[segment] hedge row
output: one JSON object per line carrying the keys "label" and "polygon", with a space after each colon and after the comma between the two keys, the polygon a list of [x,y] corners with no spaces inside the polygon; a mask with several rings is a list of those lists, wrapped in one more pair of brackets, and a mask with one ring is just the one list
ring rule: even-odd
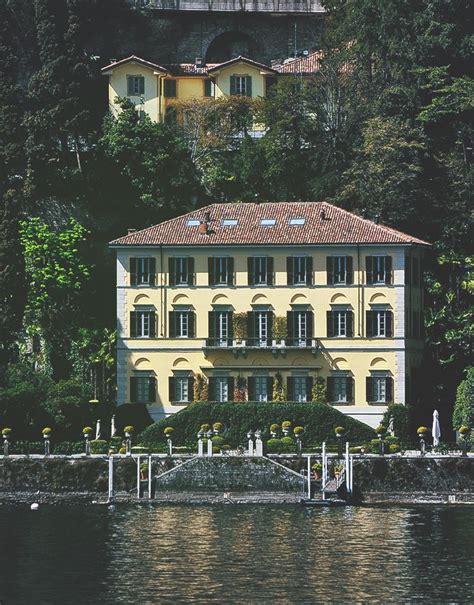
{"label": "hedge row", "polygon": [[290,420],[294,426],[300,425],[305,428],[303,442],[309,444],[318,444],[324,441],[333,444],[336,440],[334,430],[336,426],[342,426],[347,430],[344,439],[354,443],[365,443],[376,437],[373,429],[361,422],[356,420],[325,404],[304,403],[231,402],[227,403],[196,402],[170,417],[159,421],[146,428],[137,440],[141,444],[152,447],[156,444],[164,441],[163,431],[168,426],[174,427],[173,442],[177,445],[196,445],[198,428],[203,424],[223,423],[225,439],[231,446],[245,445],[247,441],[246,435],[249,430],[263,430],[263,438],[266,440],[270,438],[269,426],[273,423],[281,424],[284,420]]}

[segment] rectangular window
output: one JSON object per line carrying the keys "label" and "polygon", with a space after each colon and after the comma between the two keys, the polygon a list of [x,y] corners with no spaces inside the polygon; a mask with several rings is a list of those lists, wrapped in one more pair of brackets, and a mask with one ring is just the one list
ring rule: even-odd
{"label": "rectangular window", "polygon": [[178,377],[174,380],[176,380],[176,402],[185,402],[189,401],[189,382],[188,377]]}
{"label": "rectangular window", "polygon": [[130,379],[130,401],[133,403],[152,403],[156,401],[156,377],[148,375],[144,375],[142,376],[132,376]]}
{"label": "rectangular window", "polygon": [[392,256],[378,256],[366,256],[366,278],[367,284],[379,285],[380,284],[392,284]]}
{"label": "rectangular window", "polygon": [[127,75],[127,96],[137,96],[144,95],[145,91],[145,80],[144,76],[138,75]]}
{"label": "rectangular window", "polygon": [[353,337],[353,325],[354,321],[353,319],[354,313],[349,309],[334,309],[327,312],[327,336],[339,338],[349,337],[349,338]]}
{"label": "rectangular window", "polygon": [[195,281],[194,262],[194,258],[190,257],[173,257],[169,259],[169,282],[171,286],[194,285]]}
{"label": "rectangular window", "polygon": [[229,381],[227,377],[218,377],[216,380],[216,389],[217,401],[221,402],[225,402],[229,401]]}
{"label": "rectangular window", "polygon": [[293,397],[296,402],[307,402],[307,377],[303,376],[297,376],[293,378]]}
{"label": "rectangular window", "polygon": [[327,384],[328,398],[331,403],[352,403],[353,401],[354,381],[352,376],[344,375],[335,375],[328,377]]}
{"label": "rectangular window", "polygon": [[230,75],[230,95],[234,95],[247,96],[252,97],[252,80],[251,76],[241,75]]}
{"label": "rectangular window", "polygon": [[155,258],[148,257],[130,258],[130,269],[131,277],[130,282],[132,286],[154,286],[156,278],[156,263]]}
{"label": "rectangular window", "polygon": [[185,403],[193,401],[193,389],[194,379],[192,375],[177,375],[169,378],[169,400],[172,402]]}
{"label": "rectangular window", "polygon": [[393,378],[382,372],[378,374],[374,373],[371,377],[367,378],[367,401],[370,403],[391,403],[393,400]]}
{"label": "rectangular window", "polygon": [[130,336],[136,338],[154,338],[156,334],[156,313],[152,310],[138,310],[130,313]]}
{"label": "rectangular window", "polygon": [[209,334],[208,345],[213,346],[220,346],[224,347],[232,344],[232,311],[221,310],[223,311],[209,311]]}
{"label": "rectangular window", "polygon": [[353,284],[353,265],[351,256],[335,256],[333,257],[327,257],[327,284],[344,285]]}
{"label": "rectangular window", "polygon": [[256,376],[255,379],[255,397],[256,401],[265,402],[269,400],[269,395],[267,387],[268,387],[268,378],[264,376]]}
{"label": "rectangular window", "polygon": [[249,285],[273,285],[273,258],[269,257],[248,257],[248,281]]}
{"label": "rectangular window", "polygon": [[293,257],[287,257],[287,281],[288,285],[304,285],[302,284],[311,285],[313,282],[313,270],[312,257],[306,256],[295,256]]}
{"label": "rectangular window", "polygon": [[195,338],[195,313],[190,310],[176,310],[169,313],[169,328],[170,338]]}
{"label": "rectangular window", "polygon": [[269,329],[268,312],[257,312],[256,317],[256,335],[258,342],[259,346],[267,346],[268,342],[269,334]]}
{"label": "rectangular window", "polygon": [[176,91],[177,89],[176,84],[176,80],[166,79],[164,81],[164,97],[169,98],[174,98],[177,96]]}
{"label": "rectangular window", "polygon": [[335,377],[334,382],[334,395],[333,402],[345,403],[348,401],[347,396],[347,382],[346,377]]}
{"label": "rectangular window", "polygon": [[313,336],[313,312],[306,310],[296,310],[287,312],[287,339],[286,341],[289,346],[305,347],[311,345],[310,341]]}
{"label": "rectangular window", "polygon": [[206,79],[204,82],[204,96],[207,97],[214,97],[215,95],[215,82],[210,79]]}
{"label": "rectangular window", "polygon": [[220,285],[234,285],[234,259],[230,257],[209,257],[208,261],[209,277],[209,285],[213,286]]}
{"label": "rectangular window", "polygon": [[377,310],[368,311],[366,317],[366,327],[367,337],[374,338],[390,338],[393,334],[393,313],[389,310],[375,309]]}

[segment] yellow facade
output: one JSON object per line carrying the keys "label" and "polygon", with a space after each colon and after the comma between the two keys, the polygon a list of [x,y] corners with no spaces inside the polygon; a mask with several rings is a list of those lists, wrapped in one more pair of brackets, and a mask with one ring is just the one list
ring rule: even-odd
{"label": "yellow facade", "polygon": [[[288,377],[303,376],[314,379],[344,376],[351,377],[353,382],[352,402],[334,403],[334,407],[373,426],[378,425],[387,404],[367,402],[366,379],[380,372],[393,379],[393,401],[404,404],[410,401],[409,389],[422,359],[422,341],[420,331],[412,328],[413,321],[419,322],[422,312],[422,290],[419,282],[415,285],[405,283],[407,258],[415,258],[421,265],[421,250],[418,246],[392,245],[296,246],[149,247],[117,248],[118,324],[118,404],[131,401],[130,378],[145,371],[156,378],[156,401],[150,405],[150,412],[155,419],[174,413],[188,404],[170,401],[169,378],[177,375],[214,377],[227,376],[231,378],[261,376],[273,378],[279,371],[285,384]],[[237,314],[263,308],[269,309],[275,317],[285,317],[288,311],[301,308],[309,309],[313,315],[314,326],[311,340],[303,347],[291,346],[283,339],[272,339],[268,346],[252,346],[234,339],[230,345],[211,347],[206,346],[210,333],[209,311],[227,309]],[[388,255],[392,258],[393,278],[391,285],[368,285],[365,268],[368,255]],[[249,256],[273,257],[274,283],[269,286],[248,286],[248,260]],[[235,283],[231,286],[209,286],[209,257],[225,256],[234,258]],[[327,270],[327,256],[351,256],[353,265],[353,285],[328,285]],[[390,338],[367,337],[367,311],[379,307],[389,309],[393,315],[393,330]],[[295,255],[310,256],[312,260],[312,284],[288,286],[287,281],[287,258]],[[131,313],[138,308],[151,308],[156,315],[156,334],[154,338],[131,338]],[[353,337],[327,337],[327,312],[339,308],[349,309],[353,314]],[[192,257],[194,261],[195,280],[192,286],[172,286],[168,272],[169,258]],[[191,338],[170,338],[170,312],[182,308],[191,309],[195,317],[195,335]],[[153,286],[135,286],[131,282],[131,259],[153,258],[157,279]]]}

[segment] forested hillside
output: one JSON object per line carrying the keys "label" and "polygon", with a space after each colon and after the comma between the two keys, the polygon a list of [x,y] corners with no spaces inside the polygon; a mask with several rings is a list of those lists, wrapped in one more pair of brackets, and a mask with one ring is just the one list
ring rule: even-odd
{"label": "forested hillside", "polygon": [[[293,78],[275,87],[268,99],[244,108],[240,104],[224,103],[213,111],[242,117],[250,112],[269,129],[264,138],[241,137],[237,146],[233,131],[220,128],[189,131],[178,124],[154,124],[127,107],[116,122],[107,115],[106,83],[99,70],[113,55],[113,35],[126,30],[129,19],[136,18],[123,0],[0,0],[0,377],[0,424],[16,408],[20,423],[36,424],[44,418],[59,422],[77,412],[83,399],[114,400],[114,265],[105,243],[130,227],[141,228],[213,201],[327,200],[433,243],[433,252],[426,265],[426,315],[427,363],[416,384],[426,411],[438,407],[446,424],[458,385],[472,359],[472,296],[474,288],[472,199],[473,83],[472,77],[473,11],[468,0],[328,0],[323,60],[320,72],[310,79]],[[202,106],[187,107],[198,120],[208,120]]]}

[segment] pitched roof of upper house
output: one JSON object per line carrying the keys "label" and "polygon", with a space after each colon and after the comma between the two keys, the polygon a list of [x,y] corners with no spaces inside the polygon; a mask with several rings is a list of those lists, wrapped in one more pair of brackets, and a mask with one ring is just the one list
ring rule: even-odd
{"label": "pitched roof of upper house", "polygon": [[110,64],[102,68],[101,69],[102,74],[106,75],[106,71],[107,72],[120,66],[129,63],[136,63],[148,68],[161,72],[166,75],[167,69],[164,67],[159,65],[143,59],[135,55],[130,56],[117,61],[114,61]]}
{"label": "pitched roof of upper house", "polygon": [[322,51],[314,51],[305,56],[298,58],[287,59],[287,60],[280,64],[273,66],[276,71],[281,74],[313,74],[320,70],[321,64],[321,60],[323,56]]}
{"label": "pitched roof of upper house", "polygon": [[145,229],[134,232],[110,242],[111,246],[137,246],[174,245],[197,246],[222,245],[305,245],[328,244],[408,244],[431,245],[426,242],[391,228],[370,221],[326,202],[282,202],[278,203],[217,203]]}
{"label": "pitched roof of upper house", "polygon": [[232,59],[222,63],[216,64],[212,67],[208,67],[208,73],[213,73],[220,70],[238,63],[243,63],[261,70],[267,73],[272,74],[277,72],[274,69],[264,64],[242,56],[239,56]]}

